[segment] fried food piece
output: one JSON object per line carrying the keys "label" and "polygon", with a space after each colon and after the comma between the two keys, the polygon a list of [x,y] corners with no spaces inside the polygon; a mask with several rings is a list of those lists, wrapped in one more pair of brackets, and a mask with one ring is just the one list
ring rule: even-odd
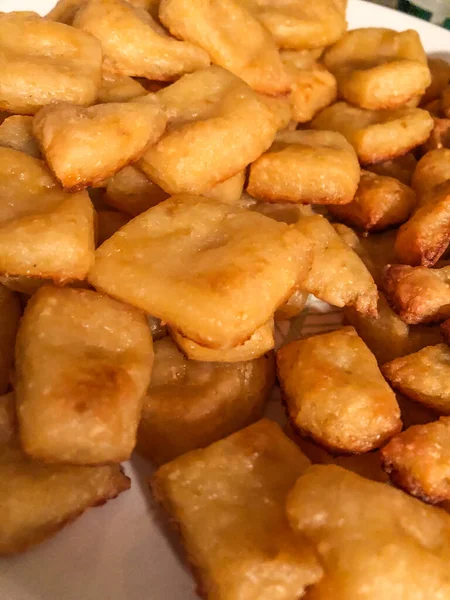
{"label": "fried food piece", "polygon": [[123,474],[119,465],[83,466],[47,465],[32,461],[23,454],[16,446],[12,445],[0,446],[0,476],[2,483],[0,487],[0,504],[3,516],[0,522],[0,556],[24,551],[50,537],[79,516],[87,509],[104,503],[130,488],[130,479]]}
{"label": "fried food piece", "polygon": [[0,211],[0,271],[1,275],[48,278],[60,283],[84,279],[93,262],[94,254],[94,211],[87,192],[72,194],[64,192],[54,181],[43,162],[16,150],[0,147],[0,196],[2,200]]}
{"label": "fried food piece", "polygon": [[183,336],[174,329],[169,328],[172,337],[180,349],[186,357],[192,360],[210,362],[230,362],[228,363],[247,361],[258,358],[273,349],[275,344],[274,337],[274,326],[272,318],[270,321],[259,328],[253,333],[249,339],[242,344],[226,350],[218,350],[205,347]]}
{"label": "fried food piece", "polygon": [[78,191],[92,185],[98,184],[142,156],[146,149],[160,138],[165,128],[166,118],[161,106],[156,103],[113,103],[83,108],[63,103],[45,107],[38,112],[33,121],[33,132],[39,142],[48,164],[56,177],[64,187],[72,191]]}
{"label": "fried food piece", "polygon": [[300,314],[303,310],[306,304],[309,294],[300,289],[296,290],[284,304],[278,308],[274,315],[275,321],[290,319],[295,317]]}
{"label": "fried food piece", "polygon": [[352,229],[340,223],[334,223],[333,227],[347,245],[351,247],[361,259],[364,264],[372,276],[378,288],[383,289],[384,282],[383,277],[385,267],[396,260],[394,247],[397,231],[393,230],[367,235],[363,234],[359,235]]}
{"label": "fried food piece", "polygon": [[429,152],[422,157],[417,164],[412,177],[411,185],[418,196],[420,200],[427,194],[439,185],[450,179],[450,149],[437,149]]}
{"label": "fried food piece", "polygon": [[395,389],[405,396],[430,408],[438,414],[450,415],[450,392],[448,388],[448,378],[450,374],[450,348],[445,344],[439,344],[432,346],[428,346],[414,353],[396,359],[386,363],[381,367],[384,375]]}
{"label": "fried food piece", "polygon": [[97,246],[101,245],[105,241],[111,237],[118,230],[129,222],[130,218],[128,215],[115,211],[101,210],[103,211],[97,211]]}
{"label": "fried food piece", "polygon": [[296,479],[308,467],[309,461],[272,421],[263,420],[203,450],[194,451],[160,468],[151,481],[154,496],[164,507],[179,532],[199,588],[206,599],[234,600],[240,597],[249,600],[267,600],[275,597],[280,600],[296,600],[304,595],[305,587],[318,581],[322,575],[322,570],[311,547],[290,530],[284,511],[285,500]]}
{"label": "fried food piece", "polygon": [[343,205],[329,205],[328,210],[337,219],[351,224],[365,231],[379,231],[389,227],[401,224],[408,220],[416,205],[416,197],[412,189],[393,178],[379,175],[363,170],[355,196],[351,202]]}
{"label": "fried food piece", "polygon": [[121,0],[89,0],[75,15],[74,26],[95,36],[101,43],[103,50],[103,70],[118,75],[136,76],[153,80],[172,81],[185,73],[189,73],[208,66],[210,62],[207,53],[196,45],[176,40],[170,37],[145,9],[133,6],[129,3]]}
{"label": "fried food piece", "polygon": [[344,102],[338,102],[322,111],[310,124],[313,129],[340,131],[353,146],[361,163],[365,165],[392,160],[405,154],[426,141],[433,128],[433,119],[427,111],[417,108],[402,108],[395,110],[385,110],[381,111],[367,110],[349,105]]}
{"label": "fried food piece", "polygon": [[242,79],[256,91],[271,95],[277,95],[289,92],[290,80],[285,70],[273,38],[244,3],[237,0],[212,0],[205,4],[202,0],[162,0],[160,4],[159,15],[162,22],[174,36],[192,43],[206,51],[214,64],[221,66]]}
{"label": "fried food piece", "polygon": [[166,200],[133,220],[97,250],[95,265],[88,280],[98,289],[132,304],[165,321],[186,337],[205,347],[226,350],[243,343],[260,327],[270,319],[277,307],[283,303],[306,276],[311,264],[310,242],[293,226],[288,226],[248,210],[223,204],[201,197],[181,195]]}
{"label": "fried food piece", "polygon": [[293,123],[296,124],[293,120],[293,107],[289,96],[269,96],[265,94],[257,93],[258,98],[271,110],[277,122],[277,131],[281,131],[293,125]]}
{"label": "fried food piece", "polygon": [[443,417],[432,423],[413,426],[391,439],[389,443],[382,449],[381,454],[384,468],[394,484],[414,496],[428,503],[434,504],[450,499],[450,417]]}
{"label": "fried food piece", "polygon": [[285,52],[281,54],[284,66],[289,74],[292,78],[291,91],[289,96],[292,112],[292,117],[296,122],[304,123],[310,120],[321,110],[336,100],[337,92],[337,85],[335,77],[328,71],[310,55],[299,52]]}
{"label": "fried food piece", "polygon": [[151,384],[145,398],[137,436],[137,451],[158,466],[192,450],[204,447],[241,429],[260,418],[269,393],[275,381],[273,354],[269,354],[247,362],[220,363],[189,360],[178,350],[170,336],[155,342],[155,361]]}
{"label": "fried food piece", "polygon": [[21,441],[24,451],[32,457],[47,462],[81,464],[100,464],[106,462],[118,462],[128,459],[134,447],[143,397],[150,381],[153,355],[151,334],[145,316],[135,309],[90,290],[44,286],[38,290],[27,304],[17,337],[16,352],[16,392]]}
{"label": "fried food piece", "polygon": [[450,317],[450,266],[433,269],[422,267],[413,267],[405,265],[387,265],[384,275],[384,289],[389,302],[397,314],[407,323],[411,324],[440,322]]}
{"label": "fried food piece", "polygon": [[152,180],[170,194],[185,192],[201,194],[240,172],[271,145],[278,127],[278,122],[273,113],[244,82],[225,70],[215,66],[182,78],[171,86],[160,91],[157,95],[167,112],[170,127],[162,139],[144,154],[138,165]]}
{"label": "fried food piece", "polygon": [[422,326],[411,326],[405,323],[390,307],[383,293],[380,292],[377,305],[378,316],[373,316],[360,313],[352,308],[345,308],[345,317],[358,333],[376,357],[380,365],[394,359],[417,351],[426,346],[440,343],[442,338],[438,327]]}
{"label": "fried food piece", "polygon": [[450,82],[450,64],[443,59],[435,58],[428,58],[428,65],[431,76],[431,82],[421,99],[421,104],[425,105],[439,98],[442,92]]}
{"label": "fried food piece", "polygon": [[106,192],[104,200],[107,204],[118,210],[134,217],[154,206],[160,202],[168,198],[168,194],[152,181],[139,169],[131,165],[120,170],[107,181]]}
{"label": "fried food piece", "polygon": [[413,173],[417,164],[417,161],[412,153],[408,153],[395,159],[368,166],[367,170],[382,176],[394,177],[404,184],[410,186]]}
{"label": "fried food piece", "polygon": [[307,204],[344,204],[351,201],[356,191],[360,174],[360,170],[357,157],[352,147],[341,134],[330,131],[318,131],[299,130],[279,133],[270,149],[259,157],[251,166],[247,192],[253,197],[272,202],[295,202]]}
{"label": "fried food piece", "polygon": [[371,481],[335,465],[317,465],[309,468],[299,479],[288,497],[287,514],[293,530],[305,536],[315,545],[325,569],[325,576],[308,591],[308,598],[315,600],[334,598],[341,600],[353,600],[360,598],[366,600],[397,600],[401,598],[429,600],[450,595],[450,582],[447,563],[450,559],[450,518],[443,510],[429,506],[383,483]]}
{"label": "fried food piece", "polygon": [[312,438],[319,444],[334,453],[363,453],[377,448],[401,429],[400,411],[394,394],[383,378],[374,356],[358,335],[353,327],[346,327],[332,332],[313,336],[286,344],[277,352],[277,373],[287,406],[288,416],[293,426],[303,435]]}
{"label": "fried food piece", "polygon": [[239,201],[242,195],[247,171],[243,170],[233,176],[214,186],[202,194],[206,197],[210,198],[222,203],[236,205]]}
{"label": "fried food piece", "polygon": [[14,350],[17,331],[21,314],[20,302],[18,296],[13,292],[0,284],[0,394],[5,394],[10,385],[11,375],[14,359]]}
{"label": "fried food piece", "polygon": [[286,0],[281,3],[276,0],[254,0],[256,14],[261,22],[271,33],[279,47],[293,49],[317,49],[334,43],[343,35],[346,29],[345,10],[332,0],[319,0],[313,3],[301,2],[294,0]]}
{"label": "fried food piece", "polygon": [[369,27],[349,31],[326,52],[323,59],[325,65],[337,78],[340,96],[348,102],[369,110],[392,109],[401,107],[410,100],[423,94],[432,81],[426,55],[417,32],[413,30],[398,32],[384,28]]}
{"label": "fried food piece", "polygon": [[399,228],[395,246],[396,253],[400,262],[414,266],[419,265],[426,267],[432,266],[439,260],[446,250],[450,241],[450,178],[449,180],[433,188],[419,200],[419,207],[408,221]]}
{"label": "fried food piece", "polygon": [[337,307],[352,306],[357,310],[366,314],[376,315],[377,293],[377,288],[369,272],[359,257],[341,238],[326,219],[318,214],[309,217],[305,216],[296,223],[296,228],[306,236],[311,242],[313,251],[313,263],[308,275],[301,285],[302,289]]}
{"label": "fried food piece", "polygon": [[135,98],[146,95],[147,91],[144,86],[140,84],[137,80],[127,76],[123,76],[115,75],[107,72],[102,74],[102,78],[97,100],[101,103],[109,103],[126,102]]}
{"label": "fried food piece", "polygon": [[441,119],[433,116],[434,123],[434,127],[432,132],[429,138],[423,146],[423,150],[427,152],[438,149],[444,149],[442,148],[450,149],[450,119]]}
{"label": "fried food piece", "polygon": [[80,105],[90,105],[95,101],[100,83],[102,54],[100,43],[93,36],[63,24],[50,21],[30,12],[0,13],[0,110],[22,114],[33,114],[43,106],[54,102],[65,101]]}
{"label": "fried food piece", "polygon": [[33,117],[20,115],[14,115],[5,119],[0,126],[0,146],[7,147],[23,152],[38,159],[41,156],[38,144],[33,135],[32,127]]}

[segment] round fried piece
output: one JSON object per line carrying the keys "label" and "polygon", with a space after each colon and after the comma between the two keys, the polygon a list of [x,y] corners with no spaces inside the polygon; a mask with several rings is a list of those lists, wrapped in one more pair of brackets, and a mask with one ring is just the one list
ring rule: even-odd
{"label": "round fried piece", "polygon": [[206,446],[244,427],[260,418],[267,395],[274,382],[274,363],[272,354],[247,362],[221,363],[191,361],[182,354],[171,338],[167,337],[154,343],[155,359],[151,383],[144,404],[138,435],[137,450],[157,465],[167,462],[186,452]]}

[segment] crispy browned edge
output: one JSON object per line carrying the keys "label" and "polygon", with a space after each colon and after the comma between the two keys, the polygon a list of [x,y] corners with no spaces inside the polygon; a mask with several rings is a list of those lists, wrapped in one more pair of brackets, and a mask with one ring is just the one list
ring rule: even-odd
{"label": "crispy browned edge", "polygon": [[416,295],[404,300],[398,292],[398,286],[403,284],[403,277],[406,269],[406,275],[410,274],[413,268],[408,265],[396,264],[387,264],[383,270],[382,279],[384,292],[390,306],[397,315],[406,323],[412,325],[420,323],[427,317],[416,311]]}
{"label": "crispy browned edge", "polygon": [[436,504],[447,499],[445,496],[437,496],[432,497],[426,494],[418,481],[412,475],[407,468],[403,468],[392,459],[389,453],[389,444],[380,450],[381,464],[384,471],[388,474],[389,478],[393,484],[411,495],[429,504]]}
{"label": "crispy browned edge", "polygon": [[80,510],[75,511],[63,520],[39,532],[32,540],[28,540],[23,543],[4,553],[0,549],[0,556],[5,556],[23,552],[44,541],[57,533],[67,525],[74,521],[90,508],[98,507],[117,497],[122,492],[131,488],[131,481],[129,477],[125,475],[123,468],[120,466],[120,471],[115,477],[117,481],[117,484],[114,491],[90,505]]}

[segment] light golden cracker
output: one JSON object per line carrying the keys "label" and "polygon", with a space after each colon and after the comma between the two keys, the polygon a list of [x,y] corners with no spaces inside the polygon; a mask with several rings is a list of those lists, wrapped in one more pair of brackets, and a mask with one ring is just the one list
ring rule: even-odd
{"label": "light golden cracker", "polygon": [[413,154],[409,153],[395,159],[373,165],[368,165],[367,170],[382,176],[394,177],[404,184],[409,186],[411,183],[412,176],[416,166],[417,162]]}
{"label": "light golden cracker", "polygon": [[366,600],[396,600],[400,598],[429,600],[440,597],[444,598],[450,594],[450,579],[448,573],[448,562],[450,558],[450,518],[443,510],[428,506],[402,492],[382,483],[371,481],[335,465],[317,465],[309,468],[298,480],[287,501],[287,514],[294,531],[307,537],[315,546],[325,570],[325,576],[308,591],[308,600],[326,600],[330,599],[353,600],[360,598]]}
{"label": "light golden cracker", "polygon": [[0,126],[0,146],[14,149],[25,153],[36,158],[40,158],[41,154],[37,141],[34,136],[32,130],[33,116],[14,115],[5,119]]}
{"label": "light golden cracker", "polygon": [[445,88],[450,82],[450,64],[445,60],[438,58],[432,58],[428,57],[428,66],[430,70],[431,78],[431,82],[421,99],[421,103],[425,105],[437,99]]}
{"label": "light golden cracker", "polygon": [[338,131],[345,136],[355,149],[361,163],[365,165],[383,162],[397,158],[407,153],[414,148],[425,142],[433,128],[433,119],[426,110],[415,108],[401,108],[396,110],[382,111],[367,110],[349,105],[344,102],[339,102],[325,109],[313,120],[311,125],[313,129]]}
{"label": "light golden cracker", "polygon": [[101,84],[98,93],[97,101],[100,103],[121,102],[126,102],[135,98],[146,95],[147,91],[144,86],[140,84],[137,80],[127,76],[120,76],[105,72],[102,76]]}
{"label": "light golden cracker", "polygon": [[282,347],[277,354],[277,371],[287,408],[288,416],[293,426],[300,434],[313,439],[320,445],[334,453],[362,453],[378,448],[401,429],[400,411],[394,394],[385,381],[378,367],[375,357],[357,334],[353,327],[346,327],[332,332],[313,336],[290,343]]}
{"label": "light golden cracker", "polygon": [[442,338],[438,327],[422,326],[411,326],[405,323],[390,307],[383,293],[380,292],[377,309],[379,315],[373,316],[360,313],[352,308],[345,309],[345,316],[348,322],[353,325],[358,333],[376,357],[379,363],[381,364],[417,351],[426,346],[440,343]]}
{"label": "light golden cracker", "polygon": [[14,351],[17,331],[21,314],[21,310],[19,297],[13,292],[2,285],[0,287],[0,394],[4,394],[10,386],[14,359]]}
{"label": "light golden cracker", "polygon": [[450,179],[432,189],[419,198],[419,207],[408,221],[399,228],[395,246],[396,253],[400,262],[414,266],[419,265],[429,267],[435,264],[445,252],[450,242]]}
{"label": "light golden cracker", "polygon": [[308,275],[301,285],[302,289],[337,307],[352,306],[361,313],[376,315],[377,295],[377,288],[368,270],[360,258],[341,238],[330,223],[323,217],[319,215],[315,215],[308,217],[304,217],[297,222],[296,228],[305,235],[312,245],[313,257],[313,263]]}
{"label": "light golden cracker", "polygon": [[433,150],[447,148],[445,149],[450,149],[450,118],[442,119],[437,117],[433,117],[434,127],[428,139],[422,147],[424,152],[426,153]]}
{"label": "light golden cracker", "polygon": [[322,572],[313,550],[301,537],[297,537],[289,527],[284,510],[285,499],[296,479],[310,462],[273,422],[263,420],[205,449],[189,453],[160,468],[151,481],[153,493],[166,510],[179,533],[202,596],[209,599],[233,600],[240,597],[249,600],[268,600],[275,597],[280,600],[293,600],[303,596],[306,587],[320,579]]}
{"label": "light golden cracker", "polygon": [[290,319],[295,317],[301,313],[305,307],[309,294],[300,289],[295,291],[283,305],[279,307],[275,313],[274,317],[275,321]]}
{"label": "light golden cracker", "polygon": [[124,75],[142,77],[153,80],[172,81],[182,75],[208,66],[210,61],[206,52],[196,45],[171,38],[167,33],[152,17],[145,9],[133,6],[129,3],[122,0],[89,0],[75,15],[74,26],[92,34],[101,42],[103,50],[103,69],[117,75]]}
{"label": "light golden cracker", "polygon": [[45,286],[36,292],[28,303],[19,330],[16,347],[16,380],[15,385],[21,441],[24,451],[33,458],[46,462],[80,464],[97,464],[127,460],[134,447],[143,398],[150,380],[153,356],[151,333],[145,317],[140,311],[90,290],[86,290]]}
{"label": "light golden cracker", "polygon": [[313,3],[301,2],[294,0],[287,0],[281,3],[276,0],[253,0],[255,5],[255,12],[262,23],[271,33],[279,47],[291,49],[315,49],[330,45],[338,40],[346,30],[345,9],[333,0],[319,0]]}
{"label": "light golden cracker", "polygon": [[274,324],[272,318],[270,321],[259,328],[253,333],[249,339],[242,344],[226,350],[218,350],[205,347],[183,336],[173,328],[169,328],[172,338],[186,357],[192,360],[210,362],[225,362],[230,363],[246,361],[257,359],[273,349],[275,344],[274,337]]}
{"label": "light golden cracker", "polygon": [[437,414],[450,415],[450,394],[448,388],[448,377],[450,373],[450,350],[446,343],[428,346],[414,353],[396,359],[386,363],[382,367],[382,372],[393,387],[405,396],[430,408]]}
{"label": "light golden cracker", "polygon": [[130,165],[122,169],[107,181],[106,192],[104,200],[107,204],[118,210],[134,217],[154,206],[160,202],[168,198],[168,194],[162,190],[159,186],[150,180],[141,170],[134,166]]}
{"label": "light golden cracker", "polygon": [[418,161],[412,177],[411,185],[420,199],[434,188],[450,179],[450,149],[436,149],[427,153]]}
{"label": "light golden cracker", "polygon": [[220,363],[189,360],[178,350],[170,336],[155,342],[155,360],[151,383],[143,403],[143,408],[137,436],[137,451],[158,466],[192,450],[205,447],[249,425],[261,417],[266,400],[275,380],[273,353],[247,362]]}
{"label": "light golden cracker", "polygon": [[0,147],[0,195],[4,201],[0,208],[0,275],[34,277],[51,279],[60,283],[84,279],[93,262],[94,238],[94,217],[92,204],[87,193],[70,194],[63,191],[55,182],[43,162],[15,150]]}
{"label": "light golden cracker", "polygon": [[289,97],[291,105],[292,115],[293,120],[302,123],[309,121],[321,110],[336,100],[337,92],[337,85],[335,77],[319,63],[313,60],[311,56],[306,55],[296,52],[284,52],[282,56],[283,63],[291,76],[293,81]]}
{"label": "light golden cracker", "polygon": [[186,337],[204,346],[225,350],[245,342],[256,330],[270,319],[277,307],[283,303],[306,276],[311,263],[310,242],[293,226],[288,226],[248,210],[219,203],[205,198],[179,194],[163,202],[134,219],[97,250],[95,265],[88,278],[94,287],[138,307],[168,323]]}
{"label": "light golden cracker", "polygon": [[159,139],[165,129],[166,118],[161,106],[156,103],[113,103],[83,108],[63,103],[45,107],[38,112],[33,121],[33,132],[38,140],[46,160],[56,177],[66,189],[76,191],[100,183],[130,163],[134,162],[141,157],[147,148]]}
{"label": "light golden cracker", "polygon": [[435,504],[450,499],[450,417],[442,417],[437,421],[427,424],[413,426],[391,439],[381,452],[384,467],[393,483],[412,495],[431,504]]}
{"label": "light golden cracker", "polygon": [[393,263],[396,259],[394,246],[397,232],[395,230],[391,230],[380,233],[364,234],[357,234],[354,230],[347,226],[339,223],[334,223],[333,226],[335,230],[341,237],[346,244],[352,248],[360,258],[372,276],[378,288],[382,291],[384,282],[383,275],[386,265]]}
{"label": "light golden cracker", "polygon": [[201,0],[162,0],[160,4],[159,15],[162,22],[173,36],[196,45],[208,53],[211,62],[224,68],[241,78],[255,90],[272,96],[289,92],[290,80],[284,68],[274,41],[270,34],[246,5],[238,0],[215,0],[205,3]]}
{"label": "light golden cracker", "polygon": [[408,220],[416,206],[416,197],[412,189],[393,178],[379,175],[363,170],[361,176],[355,196],[350,203],[341,205],[329,205],[328,210],[337,220],[342,221],[365,231],[378,231],[401,224]]}
{"label": "light golden cracker", "polygon": [[340,96],[347,101],[363,108],[373,110],[398,108],[423,94],[431,82],[431,77],[426,55],[417,32],[413,30],[398,32],[384,28],[369,27],[348,31],[339,41],[326,51],[324,58],[324,64],[337,78]]}
{"label": "light golden cracker", "polygon": [[219,67],[214,66],[185,77],[156,95],[166,110],[170,127],[160,140],[145,153],[138,165],[150,178],[168,193],[172,194],[185,192],[201,194],[240,172],[271,145],[279,124],[273,113],[246,84],[230,73]]}
{"label": "light golden cracker", "polygon": [[82,105],[90,105],[95,101],[100,83],[102,54],[100,43],[93,36],[63,24],[50,21],[30,12],[0,13],[0,110],[23,114],[33,114],[43,106],[55,102],[64,101]]}
{"label": "light golden cracker", "polygon": [[50,537],[79,516],[88,508],[102,505],[130,487],[130,480],[122,472],[119,465],[88,466],[47,465],[32,461],[23,454],[15,444],[0,446],[0,504],[3,516],[0,522],[0,555],[6,555],[24,551]]}
{"label": "light golden cracker", "polygon": [[105,241],[111,237],[115,232],[128,223],[130,219],[129,215],[115,211],[103,210],[97,212],[97,246],[101,245]]}
{"label": "light golden cracker", "polygon": [[341,134],[330,131],[318,131],[298,130],[296,131],[279,133],[270,149],[259,157],[251,166],[247,191],[252,197],[272,202],[295,202],[307,204],[344,204],[351,201],[356,191],[360,174],[359,164],[354,150]]}
{"label": "light golden cracker", "polygon": [[401,318],[407,323],[412,324],[441,322],[450,317],[450,266],[432,269],[421,267],[411,267],[407,265],[394,264],[386,267],[384,274],[384,289],[390,305]]}

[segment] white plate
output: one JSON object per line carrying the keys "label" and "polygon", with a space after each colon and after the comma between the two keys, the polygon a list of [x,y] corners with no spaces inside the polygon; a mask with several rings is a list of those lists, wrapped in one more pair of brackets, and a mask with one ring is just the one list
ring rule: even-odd
{"label": "white plate", "polygon": [[[192,579],[180,561],[176,543],[171,543],[163,532],[149,493],[146,480],[151,470],[145,462],[138,458],[126,466],[126,472],[132,479],[132,489],[103,507],[90,510],[78,520],[51,539],[25,554],[0,560],[0,600],[197,600]],[[350,0],[348,14],[349,28],[369,26],[388,27],[396,30],[415,29],[419,33],[427,53],[450,59],[450,32],[396,11],[358,0]],[[33,10],[45,14],[55,3],[51,0],[0,0],[0,11]],[[317,325],[317,314],[306,324],[309,330]]]}

